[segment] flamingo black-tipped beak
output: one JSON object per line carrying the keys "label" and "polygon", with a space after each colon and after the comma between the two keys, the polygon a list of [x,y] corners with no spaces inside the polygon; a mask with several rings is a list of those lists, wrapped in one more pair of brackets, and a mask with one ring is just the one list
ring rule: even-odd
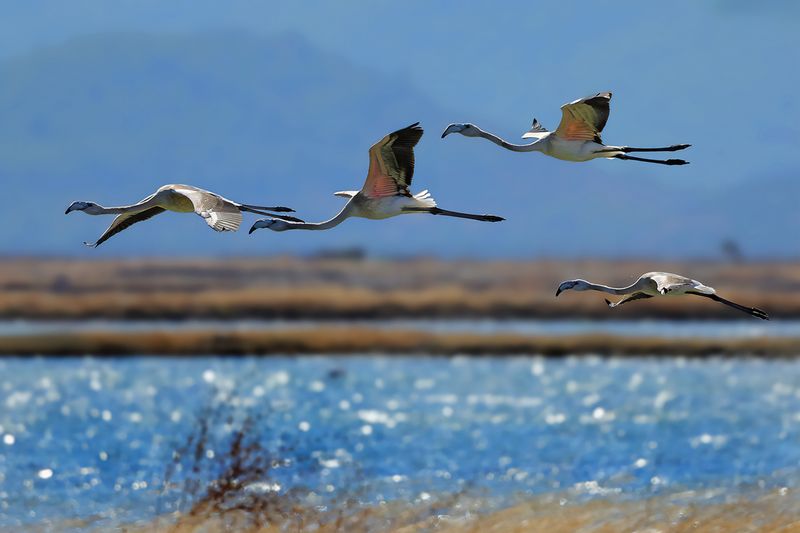
{"label": "flamingo black-tipped beak", "polygon": [[555,295],[555,297],[558,297],[559,296],[561,292],[563,292],[561,288],[559,287],[556,292]]}
{"label": "flamingo black-tipped beak", "polygon": [[463,130],[463,126],[458,124],[449,124],[445,129],[441,135],[441,138],[444,138],[451,133]]}
{"label": "flamingo black-tipped beak", "polygon": [[253,224],[249,230],[247,234],[251,234],[258,229],[265,227],[268,227],[268,225],[261,225],[259,224],[263,224],[269,219],[257,219]]}

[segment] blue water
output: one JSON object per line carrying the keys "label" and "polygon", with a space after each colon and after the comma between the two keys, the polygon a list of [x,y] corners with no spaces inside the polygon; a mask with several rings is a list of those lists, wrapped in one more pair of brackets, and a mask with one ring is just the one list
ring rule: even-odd
{"label": "blue water", "polygon": [[407,329],[432,332],[511,333],[534,335],[569,335],[599,333],[627,336],[678,338],[745,338],[800,337],[800,320],[779,320],[763,321],[750,318],[737,320],[576,320],[496,319],[421,319],[329,321],[295,320],[263,320],[251,319],[227,321],[223,320],[101,320],[57,321],[0,320],[0,335],[23,335],[64,332],[93,331],[150,331],[200,330],[239,331],[270,329],[333,327],[347,327],[358,326],[386,329]]}
{"label": "blue water", "polygon": [[[390,499],[425,500],[433,495],[464,490],[490,495],[498,506],[522,495],[576,489],[590,496],[613,494],[636,498],[663,492],[710,487],[733,491],[751,487],[798,487],[800,479],[800,362],[751,360],[540,358],[482,359],[305,357],[297,358],[0,359],[0,526],[91,517],[97,525],[126,524],[173,510],[179,503],[181,490],[162,491],[164,476],[174,454],[197,429],[197,414],[212,404],[223,414],[211,419],[210,440],[223,450],[226,439],[248,414],[259,418],[250,435],[281,461],[263,485],[282,494],[294,487],[312,491],[316,502],[351,496],[367,504]],[[213,476],[215,460],[207,457],[201,476]]]}

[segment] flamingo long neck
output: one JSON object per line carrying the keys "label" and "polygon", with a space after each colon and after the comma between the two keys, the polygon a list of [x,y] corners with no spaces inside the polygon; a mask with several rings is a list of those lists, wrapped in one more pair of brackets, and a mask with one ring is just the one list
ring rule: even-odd
{"label": "flamingo long neck", "polygon": [[329,220],[317,223],[289,223],[287,229],[296,230],[327,230],[339,225],[350,216],[349,202],[339,213]]}
{"label": "flamingo long neck", "polygon": [[91,214],[105,215],[106,214],[119,214],[128,213],[134,211],[139,211],[143,210],[141,205],[126,206],[104,207],[98,205]]}
{"label": "flamingo long neck", "polygon": [[113,214],[136,213],[140,212],[155,206],[160,205],[167,209],[170,209],[159,200],[164,197],[159,195],[161,191],[159,191],[138,202],[137,204],[122,206],[107,207],[96,205],[92,209],[85,211],[89,214],[101,215],[106,214]]}
{"label": "flamingo long neck", "polygon": [[541,151],[544,146],[537,141],[533,143],[525,145],[513,144],[496,135],[478,128],[479,134],[482,137],[502,147],[512,151],[521,152]]}
{"label": "flamingo long neck", "polygon": [[618,295],[622,295],[629,294],[638,290],[639,286],[639,280],[633,284],[626,287],[619,287],[621,288],[607,286],[601,284],[587,283],[588,287],[588,290],[592,290],[604,292],[611,294]]}

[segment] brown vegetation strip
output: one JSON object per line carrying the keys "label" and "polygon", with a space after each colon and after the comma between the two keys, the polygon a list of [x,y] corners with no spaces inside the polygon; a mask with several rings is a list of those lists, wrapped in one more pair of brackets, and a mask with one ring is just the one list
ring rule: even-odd
{"label": "brown vegetation strip", "polygon": [[[218,319],[254,318],[271,319],[355,319],[491,317],[496,318],[583,318],[606,319],[657,318],[679,319],[714,318],[747,318],[743,314],[705,299],[688,297],[635,303],[620,309],[609,309],[599,294],[567,294],[557,299],[551,294],[546,295],[512,289],[487,290],[476,292],[460,287],[445,286],[409,291],[380,291],[368,289],[323,286],[319,287],[234,289],[226,291],[209,290],[181,293],[159,292],[97,292],[81,294],[30,293],[5,293],[0,298],[0,317],[15,319],[75,319],[95,317],[114,319],[174,319],[195,318]],[[776,295],[769,297],[727,291],[726,297],[762,308],[774,316],[787,317],[800,316],[800,297]]]}
{"label": "brown vegetation strip", "polygon": [[800,317],[800,263],[725,264],[704,262],[624,261],[441,261],[420,259],[403,261],[375,260],[356,261],[285,258],[254,259],[140,260],[76,260],[6,259],[0,263],[0,318],[18,319],[139,318],[269,318],[344,319],[449,317],[584,318],[746,318],[739,312],[701,298],[654,299],[611,310],[604,303],[602,293],[567,293],[556,299],[554,294],[560,280],[581,277],[613,285],[628,285],[647,270],[666,270],[685,274],[714,286],[727,298],[766,310],[773,317]]}
{"label": "brown vegetation strip", "polygon": [[109,332],[105,331],[0,337],[0,355],[93,355],[102,356],[125,355],[250,355],[341,354],[398,354],[448,356],[453,355],[488,355],[539,354],[555,357],[577,354],[620,355],[678,355],[700,357],[716,355],[786,357],[794,357],[800,354],[800,339],[786,338],[760,339],[678,339],[629,337],[599,334],[568,336],[531,336],[512,334],[484,334],[438,333],[341,327],[324,327],[315,329],[248,331],[233,332],[195,331]]}

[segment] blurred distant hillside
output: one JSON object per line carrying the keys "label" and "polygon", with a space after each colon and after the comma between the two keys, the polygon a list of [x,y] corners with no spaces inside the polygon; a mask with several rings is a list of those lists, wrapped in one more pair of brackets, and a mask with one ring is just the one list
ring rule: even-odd
{"label": "blurred distant hillside", "polygon": [[[447,23],[436,39],[429,19],[422,20],[423,34],[407,42],[374,40],[385,61],[363,61],[377,52],[362,41],[362,59],[346,51],[356,37],[344,35],[348,45],[321,45],[331,30],[318,18],[322,36],[299,29],[265,32],[211,29],[209,20],[175,30],[160,18],[152,24],[159,33],[145,32],[146,19],[133,17],[129,31],[80,35],[78,19],[68,19],[52,38],[26,44],[19,29],[3,38],[19,51],[0,58],[0,186],[5,197],[0,252],[91,256],[140,254],[239,255],[310,252],[360,247],[375,255],[507,256],[584,255],[721,256],[721,243],[732,238],[746,256],[797,256],[793,237],[799,224],[797,171],[800,165],[779,148],[796,142],[798,108],[790,81],[782,82],[757,53],[720,66],[714,54],[725,54],[724,43],[744,22],[737,9],[710,11],[720,24],[711,31],[721,42],[699,50],[701,64],[677,52],[661,57],[670,36],[650,37],[630,18],[628,36],[657,55],[646,60],[646,50],[626,50],[607,33],[605,53],[617,50],[643,62],[619,71],[618,79],[591,69],[580,76],[579,49],[572,49],[559,66],[548,43],[530,49],[528,64],[498,72],[489,53],[474,60],[473,71],[453,80],[454,71],[467,72],[463,56],[450,60],[435,46],[459,37],[471,48],[474,42]],[[214,234],[196,217],[167,214],[122,233],[95,251],[79,244],[99,236],[111,218],[62,213],[71,200],[86,199],[109,205],[135,202],[163,183],[185,182],[212,189],[241,202],[291,205],[307,220],[321,220],[335,214],[343,203],[333,191],[360,188],[367,169],[367,147],[387,132],[419,120],[427,132],[419,145],[414,190],[429,188],[444,208],[501,214],[509,220],[493,225],[418,216],[380,222],[353,220],[330,232]],[[535,115],[549,128],[557,127],[561,102],[604,89],[617,90],[606,136],[607,142],[646,145],[694,142],[685,155],[693,165],[669,168],[614,160],[575,165],[532,154],[512,154],[480,140],[438,136],[449,121],[472,120],[515,141]],[[771,41],[750,43],[765,54],[798,40],[776,31]],[[518,108],[513,120],[497,111],[507,90]],[[762,30],[786,23],[772,13],[755,17]],[[465,95],[488,90],[484,104],[465,110]],[[742,74],[735,61],[746,62],[764,83]],[[424,59],[418,71],[407,64],[407,49]],[[530,82],[530,100],[519,98],[522,79]],[[702,142],[715,136],[724,137],[725,149]],[[447,20],[447,12],[433,6],[429,17]],[[444,79],[429,78],[433,63],[438,63]],[[742,128],[740,133],[716,118],[723,115]],[[223,19],[219,26],[248,26],[240,20]],[[697,91],[685,88],[686,75],[698,82]],[[639,74],[644,82],[635,88],[630,81]],[[706,59],[718,72],[703,70]],[[395,22],[412,22],[405,12]],[[747,97],[736,101],[734,87]],[[687,73],[672,68],[683,62]],[[567,82],[552,74],[562,71]]]}

